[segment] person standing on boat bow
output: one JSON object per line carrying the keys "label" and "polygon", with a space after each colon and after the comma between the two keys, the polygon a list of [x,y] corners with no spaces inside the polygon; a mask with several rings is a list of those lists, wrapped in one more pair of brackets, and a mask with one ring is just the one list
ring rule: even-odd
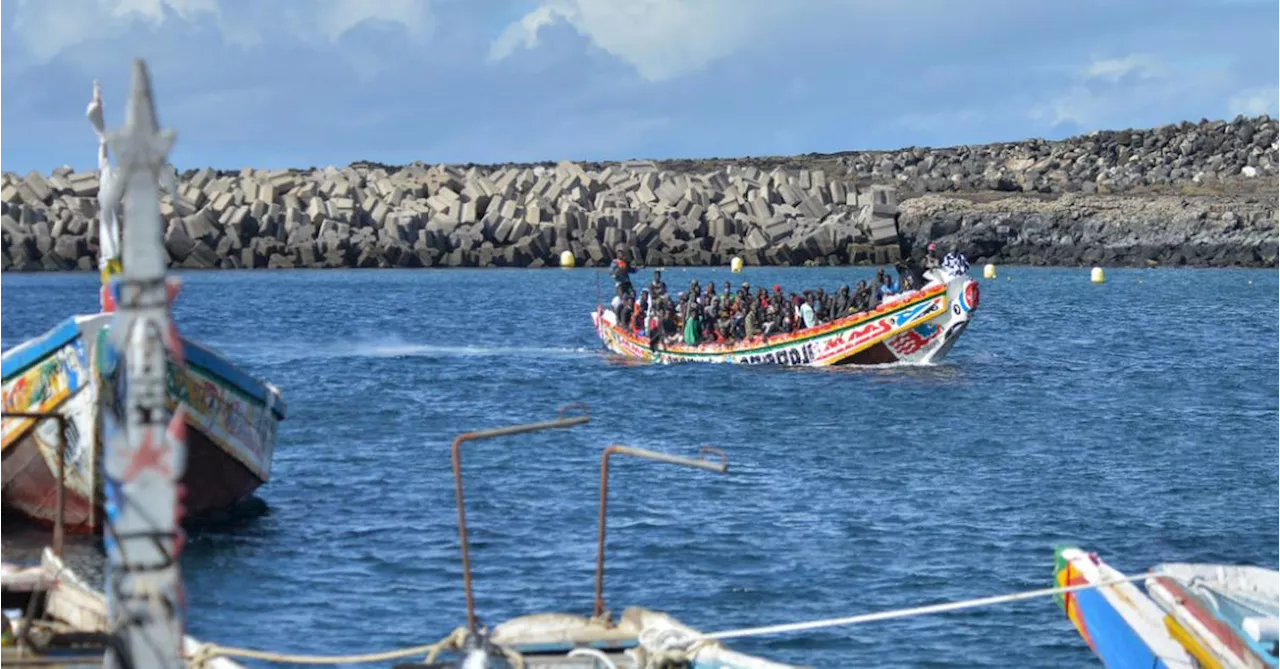
{"label": "person standing on boat bow", "polygon": [[950,251],[945,257],[942,262],[942,269],[953,276],[960,276],[968,273],[970,267],[965,255],[959,252],[957,246],[953,244]]}
{"label": "person standing on boat bow", "polygon": [[624,299],[634,299],[635,294],[634,288],[628,276],[636,271],[626,260],[621,254],[610,263],[611,275],[615,282],[617,291],[619,295],[625,296]]}

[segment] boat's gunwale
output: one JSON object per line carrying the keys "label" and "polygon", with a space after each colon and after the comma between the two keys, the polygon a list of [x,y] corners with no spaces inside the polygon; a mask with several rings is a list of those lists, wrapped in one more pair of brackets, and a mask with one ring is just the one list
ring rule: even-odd
{"label": "boat's gunwale", "polygon": [[[286,419],[287,413],[287,404],[281,394],[265,382],[240,369],[232,362],[206,345],[182,337],[186,363],[196,367],[223,382],[226,386],[263,407],[270,407],[277,421]],[[0,359],[0,375],[6,383],[22,374],[35,365],[78,339],[85,340],[81,325],[87,320],[107,315],[107,313],[69,316],[47,332],[31,339],[5,352]]]}
{"label": "boat's gunwale", "polygon": [[[939,283],[905,295],[909,297],[880,305],[876,309],[855,314],[770,341],[763,341],[746,346],[716,344],[707,350],[701,346],[691,349],[683,343],[670,346],[664,346],[660,349],[663,354],[693,357],[732,355],[756,355],[784,347],[792,346],[851,329],[871,320],[894,314],[940,295],[946,295],[948,283]],[[650,343],[627,330],[600,320],[601,327],[607,328],[636,346],[648,347]],[[604,309],[602,304],[597,311]]]}
{"label": "boat's gunwale", "polygon": [[195,367],[219,380],[225,381],[228,388],[263,407],[270,407],[277,420],[285,420],[287,405],[280,393],[269,387],[262,381],[239,369],[232,363],[202,344],[183,338],[185,364]]}
{"label": "boat's gunwale", "polygon": [[62,321],[44,334],[32,338],[5,352],[0,359],[0,383],[6,383],[22,374],[35,365],[63,348],[68,344],[81,337],[80,317],[73,316]]}

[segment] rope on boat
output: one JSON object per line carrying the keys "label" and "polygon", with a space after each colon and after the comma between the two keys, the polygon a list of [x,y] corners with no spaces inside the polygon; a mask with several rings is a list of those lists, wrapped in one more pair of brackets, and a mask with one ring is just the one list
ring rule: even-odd
{"label": "rope on boat", "polygon": [[720,640],[854,625],[884,620],[904,618],[976,608],[1069,593],[1084,590],[1108,587],[1138,581],[1146,578],[1150,575],[1146,573],[1104,580],[1097,582],[1019,592],[973,599],[957,601],[844,617],[724,631],[690,636],[688,640],[692,642],[707,640]]}
{"label": "rope on boat", "polygon": [[[663,660],[686,660],[704,646],[720,640],[854,625],[885,620],[906,618],[990,606],[1130,583],[1147,578],[1146,573],[1081,584],[1049,588],[844,617],[732,630],[710,633],[685,635],[674,629],[643,630],[640,637],[641,646],[654,655],[641,661],[644,667]],[[468,628],[460,627],[437,643],[381,652],[355,655],[298,655],[202,643],[188,659],[188,666],[199,667],[216,657],[252,659],[283,664],[332,665],[379,662],[426,654],[426,663],[432,663],[441,651],[460,651],[468,635]],[[498,646],[517,669],[524,668],[523,657],[513,649]]]}
{"label": "rope on boat", "polygon": [[[425,654],[425,664],[431,664],[442,651],[460,652],[469,633],[466,627],[459,627],[446,637],[436,643],[372,653],[345,655],[303,655],[225,646],[210,643],[202,644],[188,658],[188,667],[202,667],[216,657],[250,659],[280,664],[336,665],[381,662]],[[524,669],[524,658],[514,650],[498,646],[516,669]]]}

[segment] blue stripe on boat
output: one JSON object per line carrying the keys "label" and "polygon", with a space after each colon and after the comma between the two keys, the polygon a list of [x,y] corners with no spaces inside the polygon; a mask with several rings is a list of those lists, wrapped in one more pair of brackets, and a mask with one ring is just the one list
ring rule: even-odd
{"label": "blue stripe on boat", "polygon": [[1169,669],[1154,653],[1110,603],[1101,592],[1091,588],[1075,592],[1075,600],[1097,655],[1108,669]]}
{"label": "blue stripe on boat", "polygon": [[513,648],[523,654],[553,654],[566,653],[577,647],[587,647],[602,650],[623,650],[637,647],[639,643],[635,640],[617,640],[613,641],[604,641],[586,642],[573,644],[553,642],[539,643],[515,644]]}
{"label": "blue stripe on boat", "polygon": [[[80,336],[80,330],[76,318],[72,317],[63,321],[52,330],[5,352],[0,360],[0,374],[6,382],[63,347]],[[202,344],[183,338],[184,352],[187,361],[222,379],[242,393],[266,406],[271,391],[260,381],[236,367],[223,356]],[[273,412],[279,421],[285,419],[286,405],[284,398],[276,397]]]}
{"label": "blue stripe on boat", "polygon": [[74,318],[69,318],[45,334],[27,341],[5,352],[0,360],[0,376],[6,382],[75,339],[80,336],[79,326]]}
{"label": "blue stripe on boat", "polygon": [[[188,363],[200,367],[227,382],[241,392],[263,404],[267,404],[270,391],[262,382],[237,368],[228,361],[220,354],[208,347],[183,337],[184,354]],[[285,417],[286,405],[283,398],[276,397],[272,412],[282,421]]]}

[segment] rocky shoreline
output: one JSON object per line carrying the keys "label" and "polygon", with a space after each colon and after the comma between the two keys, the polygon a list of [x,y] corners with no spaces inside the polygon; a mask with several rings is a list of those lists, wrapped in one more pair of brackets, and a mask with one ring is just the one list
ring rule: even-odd
{"label": "rocky shoreline", "polygon": [[[195,170],[179,175],[177,193],[162,200],[170,265],[188,269],[386,267],[536,267],[557,265],[562,251],[572,251],[579,266],[603,266],[621,244],[649,266],[721,266],[737,256],[749,265],[885,264],[921,250],[929,240],[964,251],[972,262],[1041,265],[1169,265],[1271,267],[1277,266],[1277,121],[1265,116],[1093,134],[1052,143],[1041,140],[980,146],[725,160],[478,166],[357,164],[306,170]],[[0,175],[1,268],[9,272],[93,270],[97,263],[98,174],[59,168],[50,174]]]}

